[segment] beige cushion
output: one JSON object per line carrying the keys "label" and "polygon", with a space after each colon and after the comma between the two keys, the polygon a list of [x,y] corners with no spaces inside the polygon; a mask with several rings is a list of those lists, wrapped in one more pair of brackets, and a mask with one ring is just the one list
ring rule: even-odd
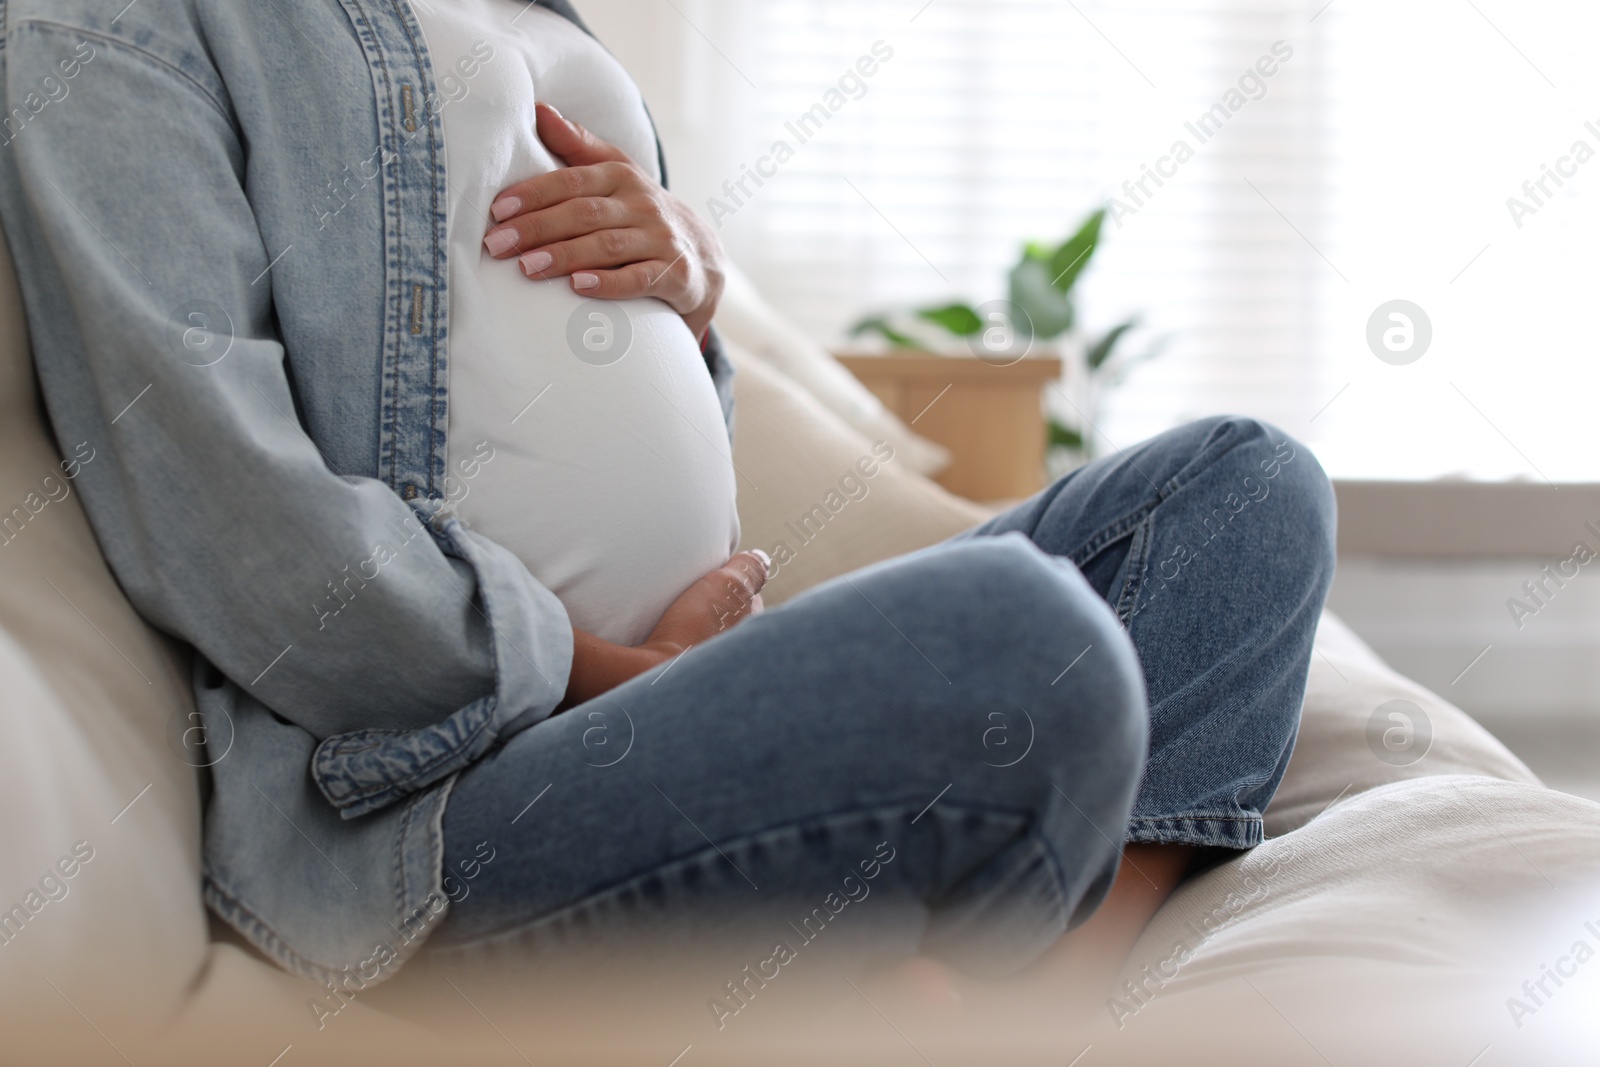
{"label": "beige cushion", "polygon": [[886,440],[895,450],[902,468],[930,476],[947,467],[951,456],[946,449],[916,434],[820,345],[767,303],[742,271],[729,264],[727,289],[717,312],[716,324],[723,337],[784,375],[811,395],[818,403],[871,441]]}
{"label": "beige cushion", "polygon": [[899,447],[869,438],[842,420],[789,378],[730,341],[726,346],[735,365],[736,415],[734,450],[743,549],[761,548],[774,557],[775,572],[762,597],[771,607],[810,586],[877,561],[935,543],[987,519],[988,510],[954,496],[908,468]]}
{"label": "beige cushion", "polygon": [[1325,613],[1319,628],[1309,674],[1299,737],[1285,777],[1265,816],[1268,836],[1282,835],[1307,824],[1338,798],[1351,797],[1387,783],[1439,775],[1468,774],[1538,785],[1538,778],[1500,742],[1461,710],[1388,667],[1337,618]]}
{"label": "beige cushion", "polygon": [[1122,993],[1099,1019],[1108,1031],[1097,1048],[1113,1063],[1150,1063],[1157,1048],[1175,1048],[1204,1032],[1208,1063],[1468,1063],[1493,1044],[1495,1064],[1590,1062],[1547,1057],[1532,1037],[1554,1037],[1576,1022],[1588,1027],[1588,1042],[1570,1049],[1592,1056],[1600,1010],[1600,983],[1585,973],[1518,1027],[1506,1001],[1582,939],[1595,952],[1600,937],[1584,923],[1600,924],[1600,805],[1534,785],[1483,777],[1446,776],[1393,782],[1345,800],[1300,830],[1274,840],[1182,887],[1146,928],[1116,984]]}
{"label": "beige cushion", "polygon": [[[78,1009],[109,1031],[128,1035],[174,1009],[207,958],[207,924],[199,893],[199,810],[196,773],[167,744],[168,727],[192,708],[185,658],[136,616],[107,569],[38,408],[20,303],[8,252],[0,246],[0,507],[13,523],[0,538],[0,738],[0,910],[24,909],[0,947],[0,1034],[23,1020],[65,1036],[87,1032]],[[93,858],[43,886],[61,899],[49,900],[39,884],[79,844]]]}
{"label": "beige cushion", "polygon": [[[1578,934],[1600,881],[1600,805],[1546,789],[1499,741],[1450,703],[1392,671],[1334,616],[1325,615],[1319,628],[1296,751],[1267,816],[1268,842],[1184,885],[1153,918],[1113,986],[1123,991],[1097,1018],[1099,1049],[1109,1063],[1150,1063],[1184,1049],[1202,1032],[1212,1062],[1359,1062],[1381,1045],[1386,1062],[1419,1062],[1449,1032],[1464,1064],[1492,1043],[1533,1049],[1512,1024],[1504,999],[1538,971],[1535,957],[1567,950]],[[1391,710],[1429,724],[1431,740],[1412,730],[1385,747],[1383,731],[1415,725],[1378,712],[1397,699],[1412,704]],[[1575,1019],[1591,1008],[1573,995],[1561,1012]],[[1541,1050],[1496,1062],[1551,1062]],[[1540,1018],[1546,1036],[1560,1033],[1553,1013]]]}

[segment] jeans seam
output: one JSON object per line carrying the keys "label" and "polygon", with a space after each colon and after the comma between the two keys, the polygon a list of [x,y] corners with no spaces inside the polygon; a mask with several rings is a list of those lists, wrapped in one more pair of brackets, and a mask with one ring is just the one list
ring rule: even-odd
{"label": "jeans seam", "polygon": [[[1175,473],[1138,507],[1109,523],[1089,537],[1068,557],[1074,565],[1081,569],[1105,548],[1131,533],[1136,535],[1128,557],[1127,577],[1114,605],[1119,621],[1126,627],[1130,625],[1137,601],[1137,593],[1142,584],[1149,548],[1154,539],[1148,534],[1155,510],[1244,442],[1237,442],[1222,449],[1205,464],[1190,463]],[[1141,539],[1137,535],[1142,526],[1146,534]]]}
{"label": "jeans seam", "polygon": [[1181,822],[1205,822],[1251,824],[1261,822],[1261,816],[1181,814],[1163,816],[1142,816],[1129,818],[1129,825],[1141,824],[1145,825],[1166,824]]}
{"label": "jeans seam", "polygon": [[1037,820],[1032,820],[1027,830],[1027,838],[1039,852],[1049,867],[1052,878],[1052,895],[1055,909],[1061,920],[1063,931],[1071,925],[1074,910],[1068,907],[1065,891],[1067,881],[1064,867],[1057,854],[1037,828]]}
{"label": "jeans seam", "polygon": [[[1164,817],[1138,817],[1130,819],[1125,837],[1129,841],[1145,840],[1136,831],[1143,830],[1155,833],[1155,843],[1170,844],[1191,844],[1229,848],[1249,848],[1265,839],[1264,820],[1259,816],[1176,815]],[[1209,833],[1197,833],[1193,831],[1214,831],[1221,839]]]}
{"label": "jeans seam", "polygon": [[1153,541],[1151,530],[1153,524],[1154,506],[1146,513],[1141,522],[1134,527],[1125,566],[1126,575],[1123,588],[1118,598],[1115,609],[1118,618],[1125,628],[1130,627],[1147,565],[1150,547]]}
{"label": "jeans seam", "polygon": [[1075,566],[1081,568],[1108,546],[1114,543],[1146,521],[1151,513],[1166,497],[1159,495],[1102,528],[1089,538],[1069,557]]}

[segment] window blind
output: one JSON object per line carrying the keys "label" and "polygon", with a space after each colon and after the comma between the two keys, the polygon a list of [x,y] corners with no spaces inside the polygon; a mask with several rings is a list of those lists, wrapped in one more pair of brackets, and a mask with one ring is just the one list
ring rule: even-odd
{"label": "window blind", "polygon": [[[1137,311],[1153,334],[1171,334],[1169,348],[1114,396],[1101,446],[1120,445],[1192,416],[1232,409],[1287,422],[1310,402],[1315,375],[1309,349],[1319,261],[1276,211],[1306,230],[1320,224],[1312,145],[1320,122],[1308,15],[1299,3],[1240,5],[1061,3],[1048,0],[939,0],[928,6],[884,0],[793,0],[762,5],[758,33],[762,129],[779,131],[876,40],[895,50],[859,100],[851,100],[756,199],[744,227],[729,226],[731,247],[772,298],[817,335],[836,338],[854,317],[876,307],[960,297],[977,301],[1005,295],[1005,274],[1026,239],[1058,240],[1114,195],[1099,261],[1081,283],[1080,321],[1094,333]],[[1181,165],[1169,157],[1180,140],[1193,151]],[[1158,166],[1173,173],[1158,186],[1148,174]],[[1244,98],[1235,112],[1226,106],[1230,90]]]}

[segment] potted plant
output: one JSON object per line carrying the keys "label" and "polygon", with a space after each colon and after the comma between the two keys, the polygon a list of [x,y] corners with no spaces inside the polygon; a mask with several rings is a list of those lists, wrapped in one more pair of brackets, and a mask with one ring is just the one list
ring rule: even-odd
{"label": "potted plant", "polygon": [[1106,212],[1102,209],[1092,212],[1068,238],[1054,245],[1029,240],[1008,276],[1009,298],[975,305],[955,302],[865,317],[851,328],[851,336],[877,335],[896,348],[943,355],[977,355],[1001,366],[1030,354],[1053,354],[1062,358],[1066,366],[1063,381],[1051,392],[1049,426],[1052,468],[1068,468],[1094,457],[1098,453],[1096,428],[1104,395],[1121,383],[1132,366],[1159,353],[1165,339],[1148,345],[1136,355],[1124,355],[1123,342],[1140,324],[1137,316],[1115,325],[1096,338],[1085,338],[1078,329],[1074,289],[1098,249]]}

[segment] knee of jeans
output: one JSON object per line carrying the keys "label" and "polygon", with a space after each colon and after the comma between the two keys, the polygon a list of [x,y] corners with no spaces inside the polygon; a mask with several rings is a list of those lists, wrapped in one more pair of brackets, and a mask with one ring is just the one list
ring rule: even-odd
{"label": "knee of jeans", "polygon": [[1104,755],[1116,763],[1141,760],[1147,723],[1143,673],[1131,640],[1111,609],[1069,562],[1046,554],[1019,533],[977,539],[961,548],[971,553],[963,568],[994,595],[972,598],[981,608],[968,616],[972,639],[981,647],[1002,649],[1004,654],[985,658],[980,667],[994,676],[993,681],[1011,691],[1023,671],[1032,683],[1019,688],[1048,724],[1070,719],[1071,728],[1057,732],[1077,743],[1108,747]]}
{"label": "knee of jeans", "polygon": [[956,543],[941,557],[948,573],[936,577],[947,591],[958,591],[962,619],[974,632],[994,635],[1003,632],[1026,641],[1063,630],[1101,631],[1105,626],[1117,626],[1113,614],[1069,561],[1046,553],[1020,532],[1010,532]]}
{"label": "knee of jeans", "polygon": [[1245,416],[1224,416],[1206,420],[1208,442],[1223,436],[1234,438],[1238,443],[1229,453],[1228,461],[1239,467],[1239,485],[1245,496],[1270,495],[1280,498],[1277,507],[1294,509],[1292,526],[1324,573],[1332,574],[1336,546],[1337,506],[1331,482],[1310,448],[1269,422]]}

